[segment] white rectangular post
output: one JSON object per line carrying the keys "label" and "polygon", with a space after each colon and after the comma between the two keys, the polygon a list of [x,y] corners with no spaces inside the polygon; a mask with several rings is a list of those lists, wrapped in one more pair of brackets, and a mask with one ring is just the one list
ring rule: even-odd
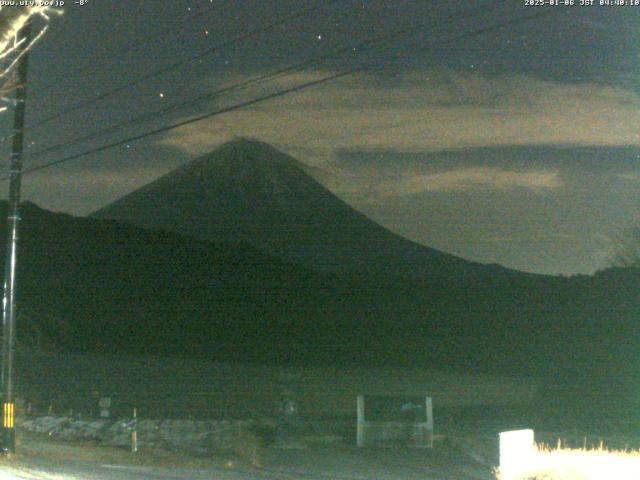
{"label": "white rectangular post", "polygon": [[499,466],[501,480],[510,480],[517,477],[519,473],[526,471],[526,468],[531,465],[535,451],[534,434],[534,430],[528,429],[527,430],[509,431],[500,433],[500,468]]}
{"label": "white rectangular post", "polygon": [[431,448],[433,447],[434,426],[433,411],[433,406],[432,397],[426,397],[425,402],[426,426],[428,438],[428,447]]}
{"label": "white rectangular post", "polygon": [[358,395],[357,398],[357,447],[363,447],[365,442],[364,436],[365,422],[365,410],[364,395]]}
{"label": "white rectangular post", "polygon": [[131,452],[133,453],[137,453],[138,449],[137,426],[137,408],[134,407],[133,410],[132,431],[131,434]]}

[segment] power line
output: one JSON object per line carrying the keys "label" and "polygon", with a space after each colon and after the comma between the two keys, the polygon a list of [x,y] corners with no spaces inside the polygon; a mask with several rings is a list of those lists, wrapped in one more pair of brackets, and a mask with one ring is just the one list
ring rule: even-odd
{"label": "power line", "polygon": [[485,14],[499,8],[506,0],[502,0],[491,6],[485,6],[473,9],[469,9],[449,15],[441,19],[434,20],[416,25],[387,34],[376,35],[357,44],[339,48],[326,54],[306,60],[302,62],[228,86],[213,92],[209,92],[179,103],[150,112],[84,135],[31,153],[28,158],[38,158],[45,154],[53,152],[69,146],[95,139],[129,126],[136,125],[149,120],[158,118],[169,114],[219,97],[225,94],[257,85],[297,72],[330,59],[339,57],[347,53],[359,53],[372,49],[378,44],[391,41],[400,37],[423,31],[424,28],[435,22],[439,23],[457,18],[467,18]]}
{"label": "power line", "polygon": [[250,30],[229,40],[225,41],[211,48],[192,56],[163,67],[131,80],[120,86],[107,91],[91,99],[85,100],[43,119],[35,124],[32,128],[37,128],[70,113],[74,112],[122,92],[153,78],[163,75],[185,65],[212,54],[222,49],[251,38],[255,36],[266,32],[292,20],[304,17],[311,14],[339,1],[340,0],[326,0],[320,4],[277,19],[264,26]]}
{"label": "power line", "polygon": [[313,86],[323,83],[355,73],[357,70],[353,69],[351,70],[320,79],[309,82],[261,97],[247,101],[190,119],[134,136],[81,153],[74,155],[39,166],[26,169],[24,173],[29,173],[51,167],[52,166],[79,158],[93,153],[97,153],[111,148],[129,143],[151,136],[168,131],[215,116],[226,113],[246,107],[271,99],[276,98]]}
{"label": "power line", "polygon": [[[25,174],[31,173],[49,168],[96,153],[162,133],[216,116],[277,98],[334,80],[368,70],[370,67],[365,64],[315,80],[291,87],[253,99],[175,123],[98,147],[94,148],[41,165],[24,170]],[[501,29],[507,26],[530,21],[551,14],[555,10],[544,10],[533,14],[520,17],[500,24],[482,28],[473,31],[447,38],[447,42],[470,38]],[[5,180],[9,177],[4,177],[0,180]]]}
{"label": "power line", "polygon": [[[356,73],[368,70],[366,64],[318,79],[250,100],[217,110],[147,132],[111,143],[38,166],[26,169],[24,174],[34,172],[92,154],[139,140],[197,122],[209,118],[250,106],[265,101],[276,98]],[[520,17],[504,23],[479,29],[449,38],[448,42],[466,38],[470,38],[503,28],[509,25],[526,22],[540,17],[549,15],[552,11],[546,10],[531,15]]]}
{"label": "power line", "polygon": [[[156,31],[146,36],[142,40],[130,45],[126,45],[121,48],[105,52],[108,56],[107,59],[111,59],[120,57],[138,49],[156,39],[167,35],[172,34],[176,31],[176,27],[172,26]],[[180,23],[185,23],[194,19],[215,12],[221,5],[212,5],[184,16]],[[94,59],[91,63],[77,69],[72,75],[77,76],[89,71],[95,71],[97,63],[102,65],[105,61],[96,62]],[[182,30],[190,26],[188,24],[178,28]],[[54,87],[50,87],[43,90],[44,93],[50,90]],[[66,80],[70,78],[68,75],[65,75]]]}

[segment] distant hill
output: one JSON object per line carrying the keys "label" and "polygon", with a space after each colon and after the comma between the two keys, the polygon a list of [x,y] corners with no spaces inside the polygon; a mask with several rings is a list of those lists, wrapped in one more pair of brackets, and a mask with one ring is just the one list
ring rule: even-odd
{"label": "distant hill", "polygon": [[247,243],[271,255],[324,272],[361,272],[370,275],[386,275],[453,279],[466,276],[507,274],[508,270],[497,266],[487,266],[465,260],[418,244],[401,237],[380,226],[336,197],[308,174],[308,167],[264,143],[245,139],[239,139],[226,143],[211,153],[173,171],[92,214],[91,218],[110,219],[148,229],[162,229],[206,240]]}
{"label": "distant hill", "polygon": [[[111,221],[81,218],[48,212],[28,203],[22,208],[21,237],[18,272],[19,342],[33,342],[34,331],[62,350],[102,352],[149,353],[186,357],[277,364],[403,366],[489,372],[587,375],[593,377],[638,370],[640,295],[640,270],[611,269],[595,275],[566,278],[519,275],[488,277],[481,281],[437,282],[429,278],[371,278],[358,274],[319,273],[261,253],[248,245],[203,241],[167,232],[149,231]],[[4,248],[5,225],[0,223],[0,248]],[[5,203],[0,204],[0,218],[7,214]]]}
{"label": "distant hill", "polygon": [[[261,335],[273,328],[270,322],[292,318],[312,286],[314,273],[265,255],[246,245],[205,242],[168,233],[146,231],[108,221],[89,220],[45,211],[32,204],[22,206],[21,238],[19,251],[18,306],[23,324],[20,329],[23,333],[37,330],[54,344],[74,350],[149,352],[225,358],[241,351],[259,340],[250,335]],[[6,215],[6,203],[0,206],[0,215]],[[2,225],[2,244],[6,227]],[[271,334],[277,339],[278,331]]]}

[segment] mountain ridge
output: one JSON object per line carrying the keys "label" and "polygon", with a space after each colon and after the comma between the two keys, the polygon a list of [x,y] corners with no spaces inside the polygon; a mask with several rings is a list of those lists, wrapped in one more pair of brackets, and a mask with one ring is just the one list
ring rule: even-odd
{"label": "mountain ridge", "polygon": [[486,265],[462,259],[406,239],[377,224],[333,194],[308,174],[303,163],[262,142],[240,138],[222,145],[212,152],[184,165],[91,214],[90,218],[111,219],[149,229],[165,229],[202,239],[245,242],[271,255],[321,271],[357,271],[371,275],[426,276],[460,276],[484,274],[504,274],[512,270],[494,264]]}
{"label": "mountain ridge", "polygon": [[[559,370],[572,375],[609,375],[612,368],[637,370],[637,316],[640,303],[640,269],[610,269],[593,276],[559,277],[526,276],[467,278],[465,282],[439,282],[424,278],[376,278],[363,275],[320,273],[277,259],[247,246],[199,240],[169,232],[150,231],[112,221],[90,219],[49,212],[32,205],[23,205],[18,260],[19,341],[34,332],[67,351],[152,354],[267,364],[343,365],[451,368],[468,372],[541,373],[554,376]],[[0,249],[4,246],[6,225],[0,224]],[[6,203],[0,203],[0,217],[6,214]]]}

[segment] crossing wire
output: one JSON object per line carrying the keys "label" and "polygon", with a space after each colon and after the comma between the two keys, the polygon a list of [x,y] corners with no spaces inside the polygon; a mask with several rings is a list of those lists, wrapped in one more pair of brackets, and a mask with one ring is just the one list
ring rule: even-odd
{"label": "crossing wire", "polygon": [[491,6],[484,6],[450,15],[445,18],[422,23],[390,33],[373,36],[357,44],[339,48],[328,53],[281,69],[246,80],[218,90],[200,95],[183,102],[174,104],[118,123],[28,154],[30,159],[37,158],[64,148],[95,139],[108,134],[116,132],[124,128],[162,117],[180,110],[200,104],[239,90],[243,90],[249,87],[263,84],[278,78],[282,78],[328,60],[342,56],[347,53],[362,52],[375,48],[378,44],[389,41],[418,32],[422,32],[434,22],[438,24],[444,21],[449,21],[454,18],[468,18],[486,14],[503,6],[506,0],[502,0]]}
{"label": "crossing wire", "polygon": [[[177,29],[183,30],[190,26],[187,22],[214,12],[220,8],[220,5],[212,5],[184,16],[180,23],[184,23],[184,25],[177,27],[173,25],[154,32],[144,37],[132,45],[126,45],[121,48],[105,52],[108,55],[107,60],[121,57],[146,45],[159,38],[175,33]],[[78,68],[75,72],[65,73],[65,79],[69,79],[76,78],[84,73],[97,70],[96,64],[103,65],[106,60],[103,59],[98,62],[94,61],[89,64]],[[53,87],[42,89],[42,93],[50,91]]]}
{"label": "crossing wire", "polygon": [[[133,142],[207,119],[283,96],[348,76],[368,70],[372,67],[365,64],[352,68],[316,80],[310,81],[269,94],[197,116],[193,118],[181,121],[140,134],[132,136],[47,163],[23,170],[25,175],[46,169],[81,158]],[[539,11],[533,14],[524,16],[505,22],[447,38],[445,42],[449,42],[476,37],[493,31],[497,31],[507,26],[526,22],[549,15],[556,10],[551,9]],[[10,177],[6,176],[0,180],[5,180]]]}
{"label": "crossing wire", "polygon": [[318,5],[298,11],[275,20],[263,26],[259,27],[220,43],[215,46],[197,54],[165,66],[143,75],[135,78],[119,86],[105,92],[90,99],[79,102],[71,106],[45,118],[34,124],[31,128],[34,129],[42,126],[60,118],[68,114],[82,109],[110,97],[125,91],[148,80],[155,78],[175,70],[185,65],[217,52],[223,49],[271,30],[288,22],[307,16],[338,2],[340,0],[325,0]]}

